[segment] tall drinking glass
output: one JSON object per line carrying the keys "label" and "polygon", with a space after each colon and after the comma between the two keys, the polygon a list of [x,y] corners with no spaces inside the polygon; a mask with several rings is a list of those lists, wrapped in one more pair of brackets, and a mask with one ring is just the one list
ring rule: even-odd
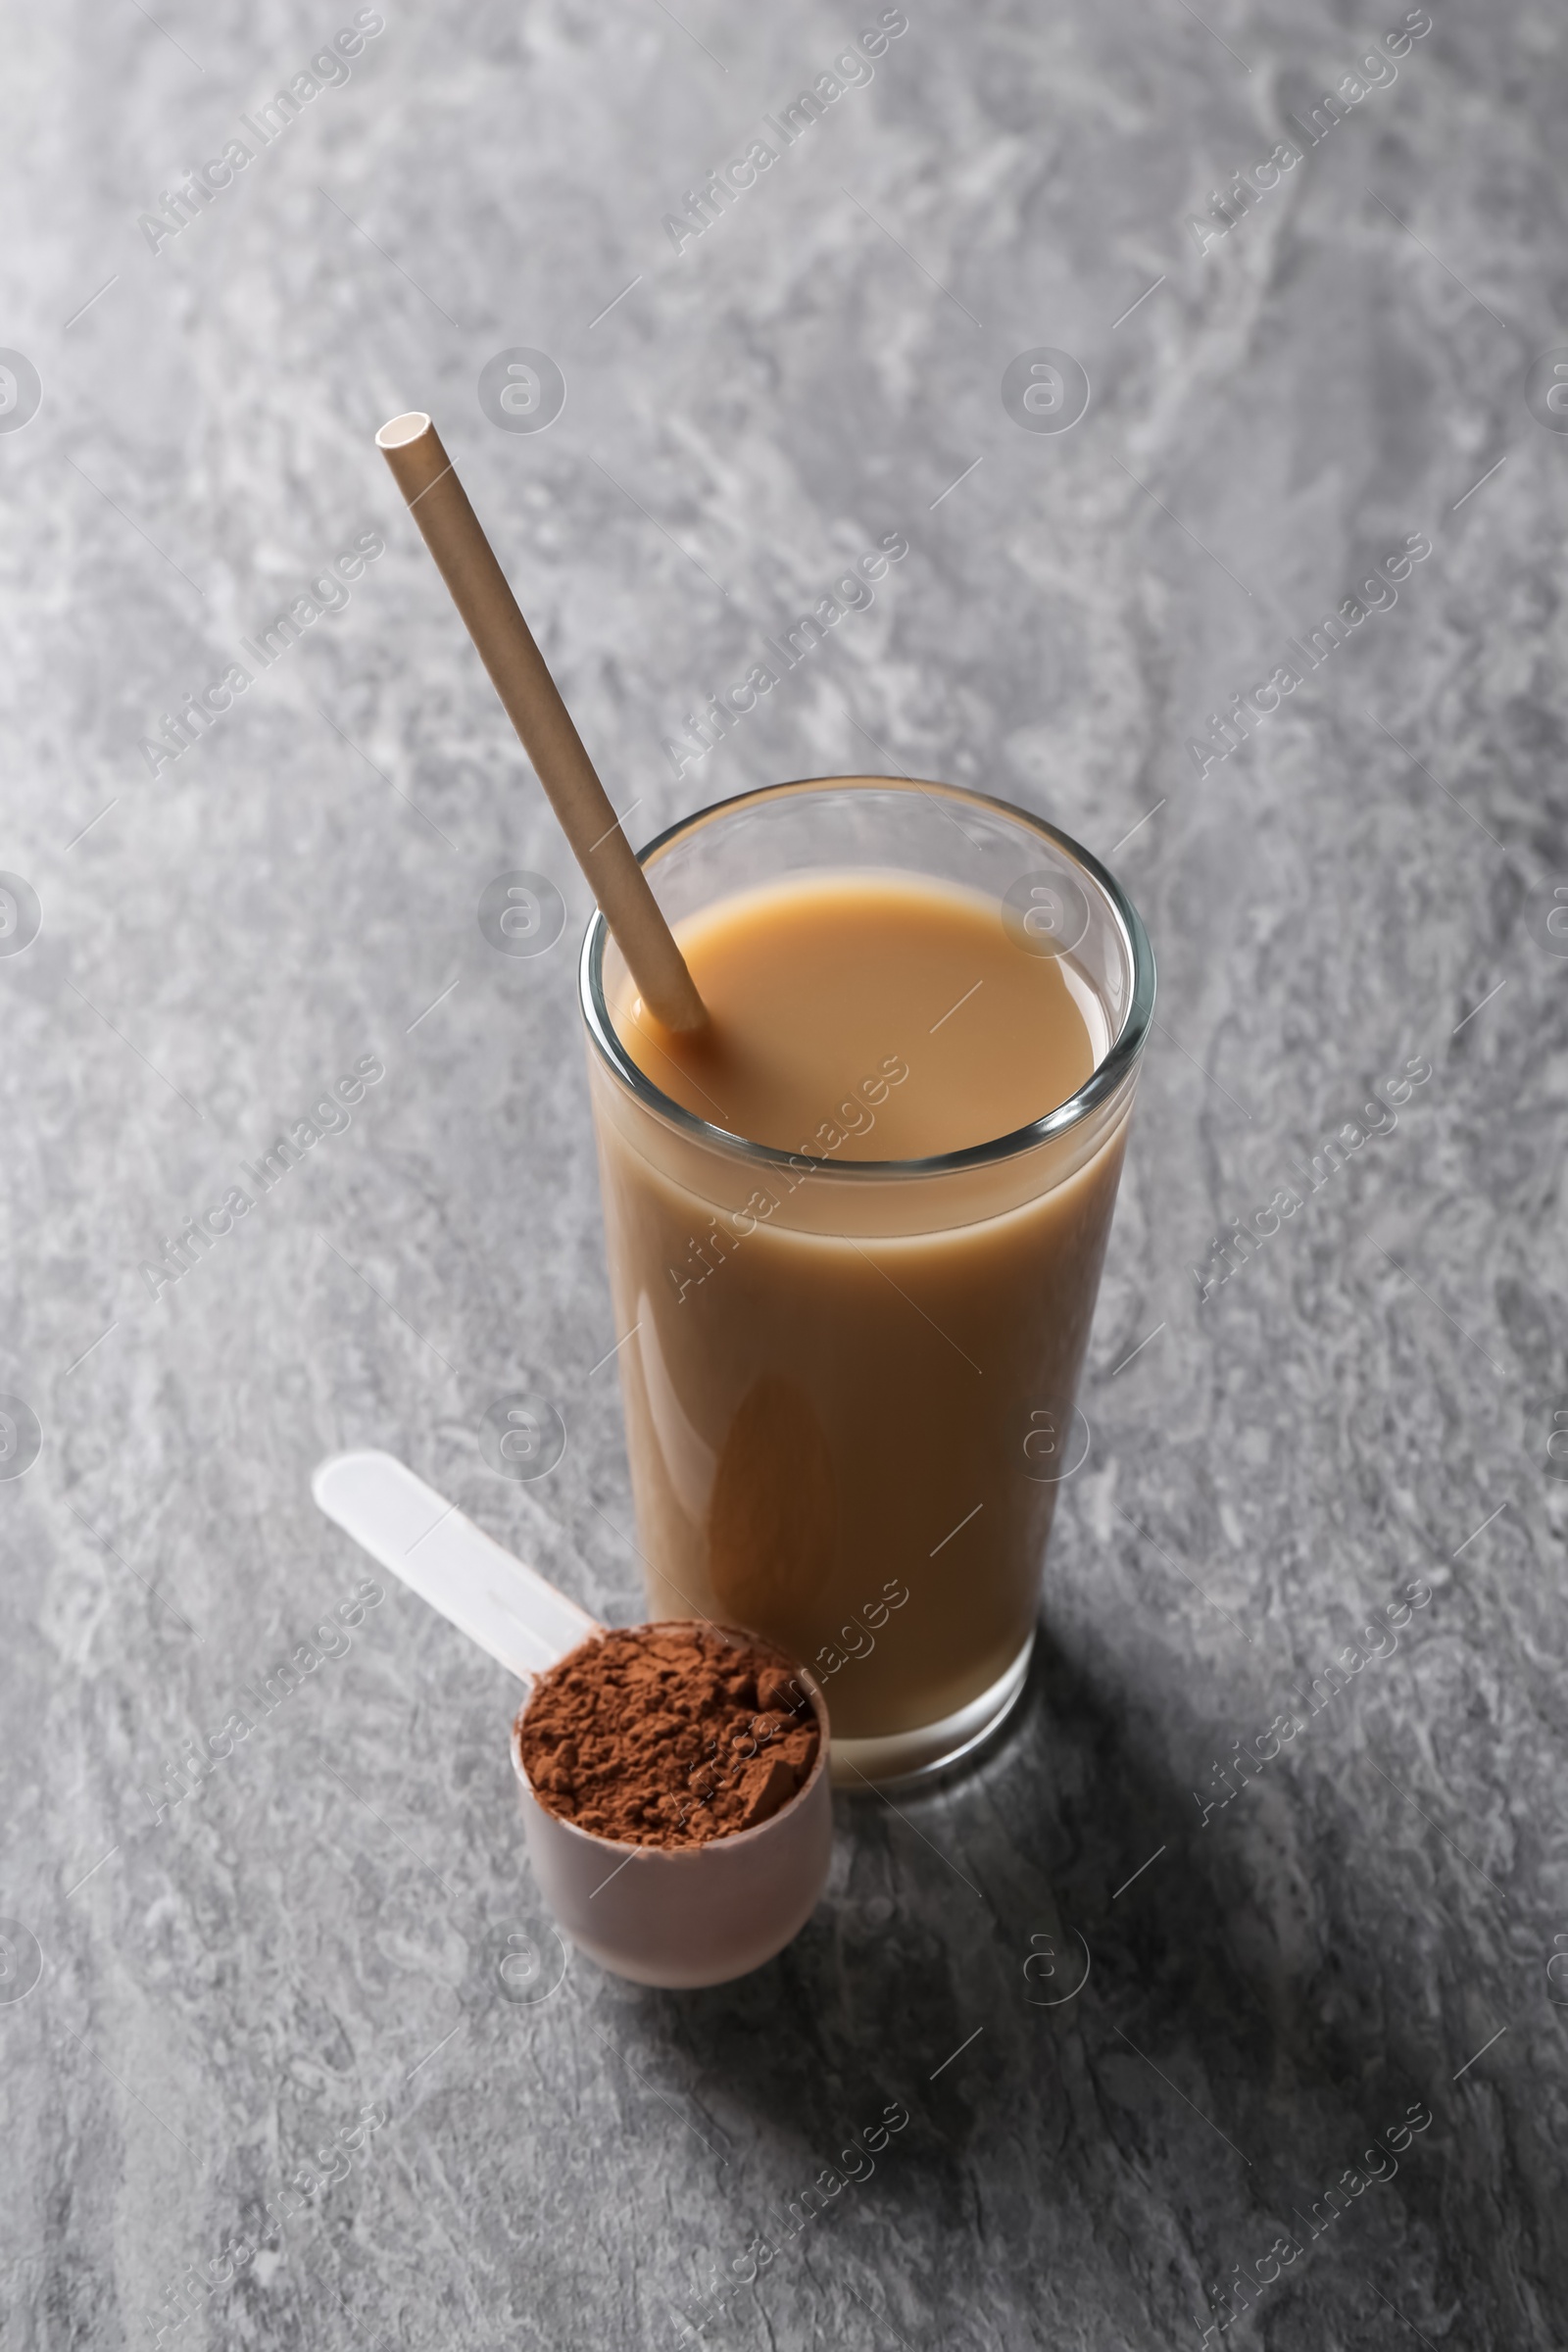
{"label": "tall drinking glass", "polygon": [[1140,917],[1102,865],[1054,827],[999,800],[942,784],[858,776],[794,782],[751,792],[681,819],[640,855],[671,925],[764,884],[910,877],[985,900],[1017,955],[1053,956],[1095,1047],[1094,1071],[1071,1099],[1015,1132],[932,1158],[888,1161],[784,1152],[711,1125],[662,1091],[626,1050],[632,985],[601,914],[589,923],[579,974],[633,1487],[651,1618],[698,1614],[753,1628],[810,1664],[825,1686],[838,1772],[882,1781],[942,1768],[988,1736],[1017,1699],[1027,1673],[1056,1487],[1081,1463],[1090,1436],[1073,1400],[1088,1340],[1154,987],[1153,959]]}

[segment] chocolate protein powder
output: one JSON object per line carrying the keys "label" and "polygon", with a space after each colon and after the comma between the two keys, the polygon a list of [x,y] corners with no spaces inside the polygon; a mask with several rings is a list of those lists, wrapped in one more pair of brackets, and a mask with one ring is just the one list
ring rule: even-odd
{"label": "chocolate protein powder", "polygon": [[768,1645],[746,1639],[732,1641],[697,1623],[613,1630],[581,1645],[539,1678],[521,1718],[519,1743],[528,1780],[545,1808],[583,1829],[616,1841],[668,1847],[696,1845],[765,1822],[798,1791],[810,1774],[820,1742],[815,1713],[790,1659]]}

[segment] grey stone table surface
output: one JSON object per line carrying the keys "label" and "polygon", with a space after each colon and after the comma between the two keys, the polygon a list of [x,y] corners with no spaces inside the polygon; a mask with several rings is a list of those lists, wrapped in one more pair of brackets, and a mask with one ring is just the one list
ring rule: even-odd
{"label": "grey stone table surface", "polygon": [[[0,1491],[5,1565],[0,2327],[6,2346],[447,2346],[1021,2347],[1528,2348],[1568,2342],[1560,2155],[1568,2110],[1568,1835],[1563,1818],[1568,852],[1561,617],[1568,485],[1562,20],[1542,1],[1375,12],[1243,0],[743,10],[726,0],[347,7],[103,4],[7,10],[0,428],[6,671],[0,947],[8,1271]],[[841,1801],[830,1887],[798,1942],[752,1980],[698,1995],[639,1991],[555,1950],[522,1856],[508,1761],[509,1681],[399,1589],[356,1605],[367,1563],[313,1508],[309,1471],[331,1448],[381,1444],[612,1620],[641,1613],[573,975],[586,896],[368,437],[400,407],[434,411],[634,835],[765,778],[864,769],[973,781],[1050,815],[1116,864],[1154,935],[1163,985],[1082,1400],[1092,1446],[1061,1497],[1033,1683],[1011,1735],[981,1767],[924,1794]],[[723,735],[699,719],[867,547],[902,532],[909,557]],[[567,1449],[547,1480],[496,1476],[478,1444],[486,1408],[523,1390],[557,1402]],[[564,930],[533,957],[496,953],[475,915],[486,883],[526,868],[560,891]],[[275,1181],[248,1172],[344,1078],[358,1098]],[[909,2119],[871,2158],[845,2152],[890,2106]]]}

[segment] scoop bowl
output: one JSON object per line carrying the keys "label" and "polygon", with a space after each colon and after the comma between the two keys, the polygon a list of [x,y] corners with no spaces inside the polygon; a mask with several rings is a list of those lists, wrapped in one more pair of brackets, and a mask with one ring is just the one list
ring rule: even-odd
{"label": "scoop bowl", "polygon": [[[613,1973],[646,1984],[679,1988],[714,1984],[747,1974],[777,1954],[803,1927],[820,1895],[831,1856],[832,1826],[827,1709],[820,1689],[805,1670],[796,1670],[819,1725],[818,1751],[807,1781],[775,1814],[754,1827],[693,1845],[672,1847],[626,1843],[585,1830],[552,1811],[534,1791],[522,1760],[521,1738],[526,1702],[514,1722],[511,1741],[529,1854],[536,1880],[559,1923],[580,1950]],[[748,1638],[727,1628],[713,1629],[740,1644]]]}
{"label": "scoop bowl", "polygon": [[[820,1687],[805,1668],[796,1670],[818,1722],[819,1743],[811,1771],[800,1789],[765,1822],[688,1847],[628,1844],[580,1828],[550,1810],[535,1792],[524,1767],[520,1742],[526,1700],[513,1721],[511,1742],[527,1850],[541,1893],[571,1942],[601,1966],[632,1982],[676,1989],[715,1984],[749,1973],[776,1955],[804,1926],[821,1893],[831,1859],[832,1829],[828,1712]],[[367,1551],[510,1671],[527,1683],[607,1629],[487,1535],[389,1453],[368,1449],[331,1457],[319,1465],[311,1483],[318,1505]],[[712,1629],[738,1644],[749,1640],[740,1630]]]}

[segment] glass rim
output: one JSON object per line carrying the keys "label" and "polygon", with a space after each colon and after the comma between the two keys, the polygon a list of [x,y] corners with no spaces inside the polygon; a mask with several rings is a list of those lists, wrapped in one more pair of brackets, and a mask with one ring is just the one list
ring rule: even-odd
{"label": "glass rim", "polygon": [[1156,973],[1152,946],[1138,910],[1111,874],[1091,852],[1048,820],[994,796],[965,787],[905,777],[861,774],[796,779],[751,789],[679,817],[635,854],[645,869],[674,843],[723,817],[781,799],[849,786],[939,797],[996,813],[1048,841],[1094,881],[1120,925],[1132,979],[1127,1010],[1111,1044],[1085,1083],[1068,1100],[1036,1121],[979,1145],[921,1158],[844,1160],[766,1146],[709,1122],[661,1090],[631,1057],[614,1029],[604,994],[604,956],[610,933],[604,911],[596,906],[586,928],[579,959],[579,1002],[590,1040],[612,1075],[640,1104],[691,1139],[767,1168],[801,1170],[850,1184],[958,1174],[1011,1158],[1076,1129],[1111,1099],[1137,1065],[1152,1024]]}

